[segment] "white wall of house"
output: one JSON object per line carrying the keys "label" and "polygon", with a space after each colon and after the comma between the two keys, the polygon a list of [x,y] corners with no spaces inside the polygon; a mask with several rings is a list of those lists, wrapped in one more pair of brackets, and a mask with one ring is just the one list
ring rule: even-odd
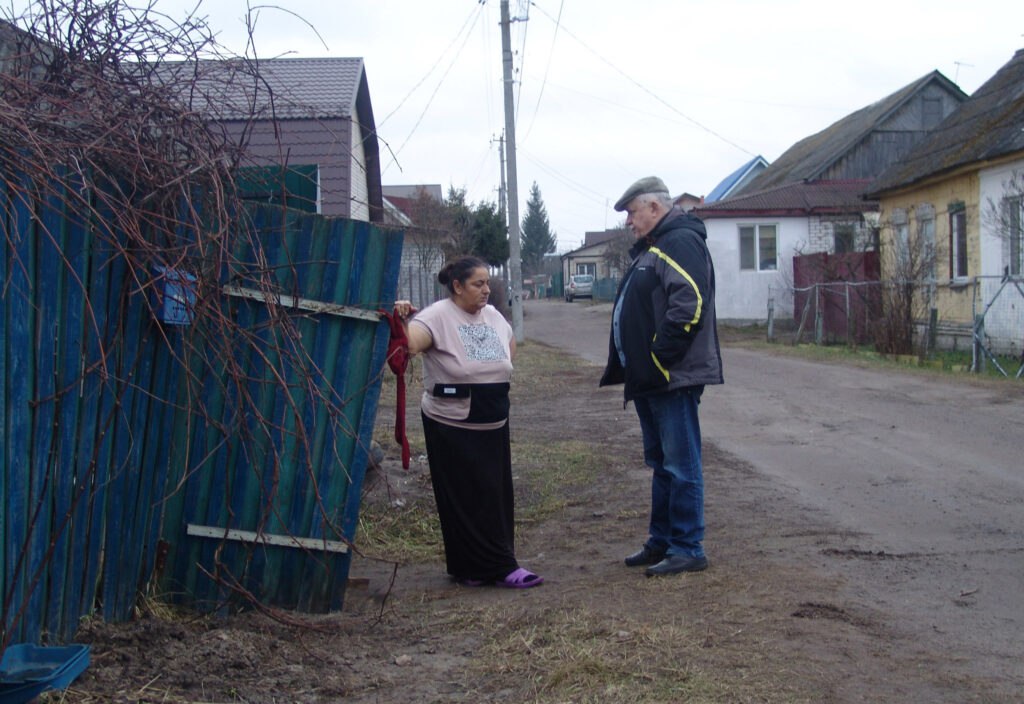
{"label": "white wall of house", "polygon": [[[999,222],[993,218],[992,208],[1001,208],[1004,198],[1011,196],[1021,197],[1024,186],[1024,158],[999,166],[981,170],[979,174],[979,184],[980,192],[981,274],[987,276],[1001,276],[1005,268],[1010,266],[1011,251],[1019,256],[1019,250],[1011,248],[1008,233],[999,231]],[[1020,262],[1018,258],[1017,270],[1020,270]]]}
{"label": "white wall of house", "polygon": [[[992,350],[1018,357],[1024,345],[1024,285],[1017,285],[1003,279],[1004,272],[1011,274],[1018,283],[1024,274],[1024,232],[1009,233],[1005,229],[1007,217],[997,217],[1007,197],[1016,197],[1017,224],[1024,222],[1024,211],[1021,207],[1024,185],[1024,158],[1003,165],[981,170],[979,174],[979,189],[981,272],[979,279],[978,303],[985,314],[986,340]],[[1017,241],[1011,245],[1011,237],[1015,237]]]}
{"label": "white wall of house", "polygon": [[[807,218],[782,218],[756,217],[752,218],[707,218],[704,223],[708,231],[708,244],[714,263],[716,275],[716,309],[718,319],[724,321],[751,322],[767,320],[769,298],[774,297],[776,319],[792,319],[792,261],[794,254],[809,252],[810,231]],[[741,226],[775,226],[777,234],[777,267],[774,271],[741,268],[740,243]]]}
{"label": "white wall of house", "polygon": [[365,165],[366,161],[365,151],[363,145],[363,129],[356,121],[352,121],[351,126],[350,164],[351,182],[351,197],[350,219],[367,221],[370,219],[369,202],[368,177]]}

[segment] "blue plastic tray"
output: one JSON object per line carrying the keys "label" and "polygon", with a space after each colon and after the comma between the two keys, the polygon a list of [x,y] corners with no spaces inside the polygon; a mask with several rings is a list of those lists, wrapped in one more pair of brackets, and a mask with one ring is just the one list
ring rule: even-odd
{"label": "blue plastic tray", "polygon": [[89,666],[89,646],[83,645],[57,646],[39,646],[28,644],[16,644],[7,647],[0,662],[0,704],[23,704],[30,701],[48,689],[64,689]]}

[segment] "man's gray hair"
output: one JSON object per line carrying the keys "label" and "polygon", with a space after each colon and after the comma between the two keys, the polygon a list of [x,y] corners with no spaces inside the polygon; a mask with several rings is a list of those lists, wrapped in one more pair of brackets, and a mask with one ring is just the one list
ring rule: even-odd
{"label": "man's gray hair", "polygon": [[675,204],[673,198],[668,194],[659,192],[639,194],[636,198],[636,202],[641,203],[656,202],[663,206],[667,210],[671,210]]}

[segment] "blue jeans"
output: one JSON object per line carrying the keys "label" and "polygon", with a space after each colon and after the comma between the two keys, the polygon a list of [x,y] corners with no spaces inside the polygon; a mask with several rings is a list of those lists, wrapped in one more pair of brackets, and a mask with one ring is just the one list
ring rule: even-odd
{"label": "blue jeans", "polygon": [[634,403],[641,425],[645,463],[653,469],[651,510],[648,546],[656,550],[665,550],[668,555],[705,556],[702,544],[705,528],[701,446],[698,407],[703,387],[690,387],[655,395],[635,398]]}

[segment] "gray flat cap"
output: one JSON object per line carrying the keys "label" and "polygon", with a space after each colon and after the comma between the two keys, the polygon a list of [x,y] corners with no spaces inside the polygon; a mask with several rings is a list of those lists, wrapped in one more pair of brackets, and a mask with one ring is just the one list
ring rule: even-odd
{"label": "gray flat cap", "polygon": [[651,193],[661,193],[668,195],[669,191],[666,185],[660,178],[654,176],[650,176],[640,179],[631,185],[614,205],[614,210],[620,212],[624,211],[629,202],[638,196]]}

